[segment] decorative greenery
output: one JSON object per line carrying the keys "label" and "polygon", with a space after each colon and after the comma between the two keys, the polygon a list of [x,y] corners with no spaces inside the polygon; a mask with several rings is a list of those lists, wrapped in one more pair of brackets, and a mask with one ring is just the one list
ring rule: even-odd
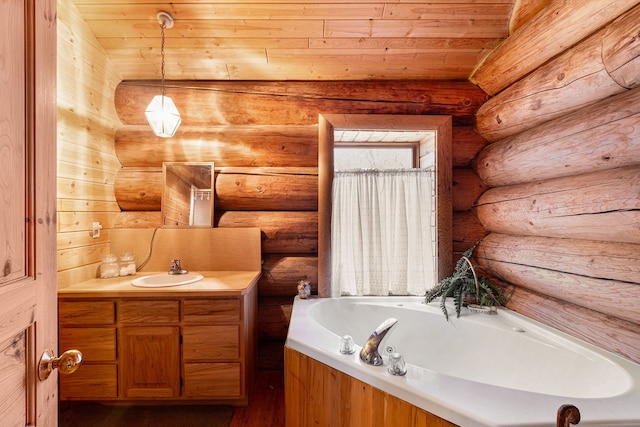
{"label": "decorative greenery", "polygon": [[475,268],[482,268],[481,266],[473,265],[469,261],[475,246],[466,251],[456,264],[455,269],[452,275],[442,280],[434,287],[428,291],[425,296],[425,302],[428,303],[432,301],[437,297],[441,297],[440,307],[447,320],[449,319],[449,314],[446,307],[446,298],[453,297],[457,317],[460,317],[461,309],[466,302],[472,300],[474,304],[478,304],[481,306],[496,306],[503,305],[508,299],[508,295],[505,294],[502,289],[483,276],[478,276],[475,272]]}

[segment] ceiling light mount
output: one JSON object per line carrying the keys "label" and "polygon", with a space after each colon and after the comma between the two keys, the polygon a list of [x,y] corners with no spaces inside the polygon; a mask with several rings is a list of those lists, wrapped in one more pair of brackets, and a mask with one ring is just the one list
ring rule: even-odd
{"label": "ceiling light mount", "polygon": [[172,28],[174,25],[174,19],[171,14],[165,11],[161,11],[157,13],[156,18],[161,27],[168,29]]}

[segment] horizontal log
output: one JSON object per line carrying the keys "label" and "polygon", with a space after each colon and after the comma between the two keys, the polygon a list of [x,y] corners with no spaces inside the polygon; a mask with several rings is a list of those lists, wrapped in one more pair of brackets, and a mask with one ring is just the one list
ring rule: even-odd
{"label": "horizontal log", "polygon": [[[319,113],[331,112],[337,114],[391,114],[452,115],[454,124],[471,126],[476,109],[487,100],[487,95],[470,82],[398,81],[345,81],[303,82],[299,81],[269,82],[234,81],[166,81],[166,94],[172,98],[181,114],[184,128],[194,125],[317,125]],[[147,125],[144,113],[148,102],[157,92],[160,81],[123,81],[116,88],[114,100],[118,116],[125,125]],[[179,138],[183,130],[182,126],[175,135]]]}
{"label": "horizontal log", "polygon": [[[262,254],[282,254],[287,253],[317,255],[317,212],[252,212],[230,211],[219,214],[216,223],[216,227],[258,227],[262,229]],[[161,227],[161,213],[157,211],[124,211],[117,214],[115,221],[114,228],[152,228]]]}
{"label": "horizontal log", "polygon": [[258,282],[258,291],[260,296],[285,296],[292,297],[297,295],[297,285],[299,280],[309,280],[311,285],[312,294],[317,294],[317,289],[318,263],[317,256],[309,255],[287,254],[264,254],[263,259],[262,274]]}
{"label": "horizontal log", "polygon": [[635,362],[640,364],[640,325],[597,312],[516,286],[513,291],[507,303],[507,307],[532,319],[538,321],[604,349],[621,355]]}
{"label": "horizontal log", "polygon": [[290,173],[285,172],[276,174],[233,173],[219,173],[215,180],[216,209],[223,210],[250,210],[317,211],[318,205],[318,183],[317,170],[315,175],[305,174],[297,174],[292,167]]}
{"label": "horizontal log", "polygon": [[453,169],[452,182],[452,203],[454,211],[465,211],[471,209],[476,201],[485,190],[489,189],[471,169],[465,169],[455,168]]}
{"label": "horizontal log", "polygon": [[640,146],[637,142],[640,138],[640,88],[636,88],[537,127],[489,145],[481,151],[474,163],[474,169],[483,181],[493,187],[581,174],[594,171],[617,168],[637,164],[640,157]]}
{"label": "horizontal log", "polygon": [[461,168],[468,167],[476,156],[488,143],[483,137],[479,135],[473,127],[459,126],[452,126],[452,166],[455,168]]}
{"label": "horizontal log", "polygon": [[570,239],[559,239],[546,237],[516,236],[495,233],[491,233],[482,240],[476,251],[476,256],[490,260],[529,266],[591,278],[634,283],[640,283],[640,245],[636,244]]}
{"label": "horizontal log", "polygon": [[463,252],[477,244],[488,233],[484,228],[474,212],[461,212],[453,212],[453,242],[454,260],[457,260]]}
{"label": "horizontal log", "polygon": [[484,193],[478,202],[477,215],[484,227],[490,231],[506,234],[539,236],[633,243],[640,243],[640,236],[637,225],[640,221],[640,166],[636,166],[575,176],[542,181],[535,183],[493,188]]}
{"label": "horizontal log", "polygon": [[162,224],[161,219],[161,211],[123,211],[118,214],[115,221],[114,228],[154,228],[161,227]]}
{"label": "horizontal log", "polygon": [[290,321],[293,304],[293,297],[260,297],[258,300],[258,338],[261,340],[283,340],[286,338]]}
{"label": "horizontal log", "polygon": [[[536,258],[529,261],[521,258],[533,258],[532,252],[526,249],[520,249],[523,253],[517,254],[519,247],[507,250],[519,258],[519,262],[515,260],[497,260],[493,257],[504,258],[504,254],[485,246],[483,250],[477,250],[476,259],[482,259],[481,265],[489,270],[491,274],[506,282],[525,288],[602,313],[640,324],[640,312],[638,308],[640,304],[640,284],[584,276],[530,265],[539,260]],[[555,254],[553,246],[547,256],[552,258]]]}
{"label": "horizontal log", "polygon": [[[228,210],[317,210],[317,168],[216,168],[215,181],[215,209],[223,211]],[[161,210],[162,184],[162,168],[123,168],[118,171],[114,185],[114,191],[118,204],[123,211],[157,211]]]}
{"label": "horizontal log", "polygon": [[262,253],[284,253],[307,254],[316,254],[318,249],[318,212],[300,212],[254,211],[250,212],[244,211],[226,211],[217,217],[216,226],[223,227],[259,227],[262,231]]}
{"label": "horizontal log", "polygon": [[[476,118],[478,132],[488,141],[496,141],[535,127],[540,124],[559,117],[598,101],[628,90],[613,79],[603,60],[607,53],[603,51],[603,41],[609,27],[616,27],[619,31],[609,33],[620,36],[618,43],[637,36],[636,22],[640,17],[640,5],[635,20],[619,20],[537,69],[490,100],[479,109]],[[631,59],[627,66],[633,69],[633,63],[637,62],[636,68],[640,70],[640,55]],[[626,43],[626,47],[631,48],[633,44]]]}
{"label": "horizontal log", "polygon": [[514,3],[509,25],[509,33],[511,34],[528,21],[545,7],[549,4],[550,0],[519,0]]}
{"label": "horizontal log", "polygon": [[531,72],[547,61],[563,52],[570,46],[574,45],[604,26],[637,4],[637,0],[616,0],[605,2],[577,0],[552,0],[549,4],[489,54],[471,76],[470,81],[479,85],[487,94],[494,95]]}
{"label": "horizontal log", "polygon": [[620,85],[629,89],[640,85],[640,37],[638,37],[638,30],[637,23],[640,22],[640,4],[622,16],[617,19],[613,24],[608,27],[603,39],[603,61],[607,70],[612,78]]}
{"label": "horizontal log", "polygon": [[122,211],[160,211],[163,187],[162,178],[162,168],[122,168],[117,172],[114,184],[114,193],[119,206]]}
{"label": "horizontal log", "polygon": [[123,126],[116,132],[115,141],[116,153],[123,167],[161,167],[163,162],[214,162],[216,167],[317,167],[318,131],[316,126],[213,126],[206,128],[199,127],[193,128],[183,125],[175,136],[169,140],[154,135],[148,126]]}

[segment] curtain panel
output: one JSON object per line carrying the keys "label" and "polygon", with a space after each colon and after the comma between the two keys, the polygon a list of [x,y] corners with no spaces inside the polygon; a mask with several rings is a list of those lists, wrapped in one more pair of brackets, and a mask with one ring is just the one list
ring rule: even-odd
{"label": "curtain panel", "polygon": [[336,172],[333,180],[332,223],[332,295],[422,295],[435,284],[435,195],[433,171],[422,169],[401,170],[364,170]]}

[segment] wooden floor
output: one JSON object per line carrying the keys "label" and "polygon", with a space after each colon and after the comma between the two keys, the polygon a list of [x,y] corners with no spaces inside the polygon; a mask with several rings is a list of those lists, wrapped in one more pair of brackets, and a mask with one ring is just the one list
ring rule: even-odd
{"label": "wooden floor", "polygon": [[229,427],[284,427],[285,423],[284,378],[284,372],[281,370],[262,370],[257,373],[256,381],[250,394],[249,402],[249,406],[234,408],[233,412],[233,416]]}

